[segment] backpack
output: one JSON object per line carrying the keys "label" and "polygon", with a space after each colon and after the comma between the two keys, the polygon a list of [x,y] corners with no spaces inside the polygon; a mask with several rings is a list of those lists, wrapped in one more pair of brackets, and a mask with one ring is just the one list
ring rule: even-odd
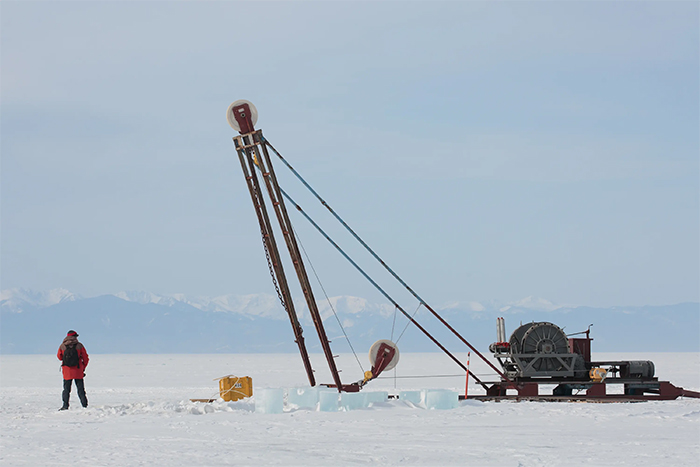
{"label": "backpack", "polygon": [[78,352],[75,345],[66,346],[66,350],[64,351],[63,360],[62,366],[73,367],[78,367],[80,359]]}

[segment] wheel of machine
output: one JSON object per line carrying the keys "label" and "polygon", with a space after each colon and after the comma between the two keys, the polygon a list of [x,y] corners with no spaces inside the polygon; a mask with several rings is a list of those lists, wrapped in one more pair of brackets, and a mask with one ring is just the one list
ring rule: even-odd
{"label": "wheel of machine", "polygon": [[538,358],[527,359],[530,363],[528,372],[542,374],[557,372],[563,370],[561,356],[570,354],[567,336],[561,328],[549,322],[535,322],[520,326],[515,330],[511,336],[510,342],[512,351],[515,354],[536,356]]}
{"label": "wheel of machine", "polygon": [[568,339],[562,329],[551,323],[545,322],[533,323],[522,337],[522,341],[521,353],[551,354],[558,354],[569,353]]}
{"label": "wheel of machine", "polygon": [[251,121],[253,126],[257,123],[258,117],[258,112],[255,106],[249,101],[241,99],[234,102],[228,107],[226,116],[229,124],[233,129],[240,132],[240,127],[238,123],[235,119],[232,111],[234,107],[243,104],[248,104],[251,112]]}
{"label": "wheel of machine", "polygon": [[385,344],[389,347],[393,348],[395,352],[389,364],[385,367],[383,371],[391,370],[396,366],[399,360],[399,350],[396,344],[389,340],[384,339],[376,342],[372,345],[369,351],[369,359],[372,366],[376,366],[378,352],[382,344]]}
{"label": "wheel of machine", "polygon": [[521,350],[522,339],[527,331],[534,323],[528,323],[518,327],[511,335],[509,340],[511,351],[516,354],[521,353],[522,349]]}

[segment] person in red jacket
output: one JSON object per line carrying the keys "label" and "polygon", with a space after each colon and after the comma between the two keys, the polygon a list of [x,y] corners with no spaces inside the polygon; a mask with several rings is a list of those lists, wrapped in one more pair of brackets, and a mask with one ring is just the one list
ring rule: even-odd
{"label": "person in red jacket", "polygon": [[70,329],[59,348],[57,354],[58,359],[62,361],[62,371],[64,380],[62,397],[63,405],[60,410],[67,410],[69,407],[69,399],[73,380],[74,379],[79,398],[83,407],[87,407],[88,403],[84,387],[84,371],[88,364],[89,358],[84,346],[77,339],[78,333]]}

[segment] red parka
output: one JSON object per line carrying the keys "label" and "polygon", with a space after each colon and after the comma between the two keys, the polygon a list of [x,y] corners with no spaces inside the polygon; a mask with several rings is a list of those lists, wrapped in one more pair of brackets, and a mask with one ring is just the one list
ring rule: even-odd
{"label": "red parka", "polygon": [[85,375],[84,371],[88,364],[89,358],[84,346],[78,341],[76,335],[68,335],[58,349],[57,356],[59,360],[63,361],[63,356],[67,345],[75,345],[79,358],[79,363],[77,367],[62,366],[63,379],[66,380],[79,379],[83,379]]}

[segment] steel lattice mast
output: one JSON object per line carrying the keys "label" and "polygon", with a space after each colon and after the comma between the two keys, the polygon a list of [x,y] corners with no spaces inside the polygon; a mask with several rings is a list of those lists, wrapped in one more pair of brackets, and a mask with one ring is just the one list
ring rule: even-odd
{"label": "steel lattice mast", "polygon": [[301,255],[267,149],[263,143],[262,130],[255,130],[254,125],[257,119],[257,112],[252,104],[246,101],[237,101],[229,107],[227,118],[232,126],[242,134],[233,138],[234,143],[259,222],[265,248],[268,254],[273,282],[279,283],[279,292],[282,304],[288,314],[306,371],[311,386],[316,384],[311,364],[304,341],[302,329],[293,302],[268,213],[259,177],[256,172],[256,167],[260,170],[267,194],[270,200],[303,293],[313,321],[334,382],[333,386],[340,391],[359,391],[359,384],[343,385],[333,355]]}
{"label": "steel lattice mast", "polygon": [[[294,174],[364,247],[444,325],[477,354],[500,375],[509,381],[501,372],[490,363],[403,281],[335,212],[263,136],[262,130],[255,130],[254,126],[257,120],[257,111],[251,102],[241,100],[232,103],[227,112],[228,123],[241,134],[233,140],[257,215],[272,279],[283,307],[288,314],[311,386],[316,384],[303,336],[303,330],[296,314],[262,191],[260,180],[256,172],[260,171],[294,267],[331,372],[335,383],[331,385],[341,391],[357,392],[369,379],[376,378],[389,362],[386,358],[393,358],[394,350],[384,346],[370,372],[366,372],[365,379],[348,385],[342,384],[318,308],[289,218],[284,198],[288,199],[294,206],[350,263],[415,326],[466,372],[466,366],[411,316],[349,257],[304,211],[278,184],[268,149],[272,150]],[[486,385],[473,373],[466,373],[486,389]]]}

